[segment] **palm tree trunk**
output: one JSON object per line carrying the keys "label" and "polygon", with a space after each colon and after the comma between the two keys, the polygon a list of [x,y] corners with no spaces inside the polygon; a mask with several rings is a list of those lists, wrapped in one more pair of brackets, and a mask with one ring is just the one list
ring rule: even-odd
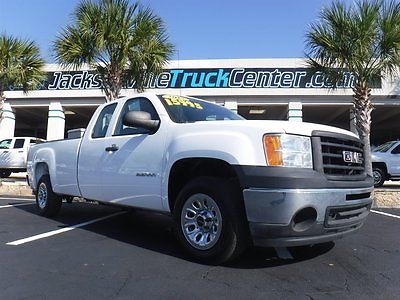
{"label": "palm tree trunk", "polygon": [[5,99],[4,92],[0,90],[0,122],[1,122],[3,115],[3,107]]}
{"label": "palm tree trunk", "polygon": [[354,94],[353,97],[353,101],[356,123],[356,127],[360,138],[363,143],[364,155],[365,170],[368,175],[372,176],[372,165],[370,141],[371,115],[373,108],[371,101],[371,90],[365,82],[359,82],[353,89]]}
{"label": "palm tree trunk", "polygon": [[117,99],[118,99],[120,92],[121,88],[116,85],[115,83],[111,82],[109,83],[103,83],[104,88],[104,92],[106,96],[106,102],[111,102]]}
{"label": "palm tree trunk", "polygon": [[119,70],[114,70],[109,73],[103,74],[102,73],[102,77],[103,89],[106,96],[106,102],[111,102],[119,98],[120,92],[122,88],[122,74]]}

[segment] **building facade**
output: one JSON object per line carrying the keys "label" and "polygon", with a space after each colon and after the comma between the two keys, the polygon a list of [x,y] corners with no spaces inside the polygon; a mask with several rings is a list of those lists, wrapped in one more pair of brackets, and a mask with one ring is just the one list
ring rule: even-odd
{"label": "building facade", "polygon": [[[319,73],[310,74],[303,59],[223,59],[219,60],[199,60],[171,61],[165,71],[157,77],[150,78],[145,91],[161,94],[175,94],[193,96],[217,103],[236,111],[247,119],[282,120],[313,122],[335,126],[354,131],[352,112],[352,88],[355,77],[350,73],[345,74],[339,88],[334,90],[330,89],[330,83]],[[35,90],[25,94],[16,87],[9,87],[5,94],[7,99],[3,109],[3,118],[0,124],[0,139],[16,136],[34,136],[51,140],[64,138],[69,129],[84,128],[97,107],[106,100],[100,88],[99,77],[86,68],[76,71],[63,70],[60,66],[49,64],[45,69],[49,78]],[[372,92],[375,109],[372,116],[373,123],[371,137],[372,143],[376,145],[389,140],[394,140],[400,138],[400,79],[387,79],[374,86]],[[133,83],[128,83],[121,93],[122,96],[134,95]]]}

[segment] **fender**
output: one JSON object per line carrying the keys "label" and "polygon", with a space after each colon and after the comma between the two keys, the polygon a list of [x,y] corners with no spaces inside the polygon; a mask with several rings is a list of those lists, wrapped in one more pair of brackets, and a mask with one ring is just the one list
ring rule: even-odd
{"label": "fender", "polygon": [[37,173],[37,169],[40,164],[46,164],[52,185],[52,186],[56,185],[54,181],[56,177],[55,162],[55,155],[54,151],[55,150],[50,147],[45,147],[37,150],[32,158],[32,172],[31,177],[32,187],[35,191],[40,177],[45,174],[43,172],[39,174]]}
{"label": "fender", "polygon": [[215,131],[213,132],[202,132],[182,134],[171,140],[170,144],[167,146],[165,155],[166,159],[165,164],[164,171],[162,175],[162,205],[165,210],[169,210],[168,191],[169,176],[173,165],[180,160],[190,158],[209,158],[221,160],[231,165],[266,165],[265,158],[261,144],[261,138],[259,145],[255,145],[254,141],[250,137],[245,134],[240,132],[224,131]]}

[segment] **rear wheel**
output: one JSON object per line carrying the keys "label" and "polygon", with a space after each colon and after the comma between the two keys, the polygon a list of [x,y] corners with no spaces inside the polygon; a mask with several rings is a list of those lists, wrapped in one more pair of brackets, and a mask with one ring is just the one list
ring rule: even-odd
{"label": "rear wheel", "polygon": [[198,177],[189,182],[181,191],[178,196],[174,211],[176,221],[179,240],[187,252],[197,259],[203,262],[213,264],[219,264],[238,257],[249,245],[249,240],[248,227],[245,216],[245,212],[241,198],[240,192],[235,185],[232,185],[228,180],[210,177]]}
{"label": "rear wheel", "polygon": [[386,174],[385,173],[382,169],[378,168],[374,167],[376,168],[373,168],[373,172],[374,184],[375,187],[379,187],[383,185],[385,181]]}
{"label": "rear wheel", "polygon": [[36,204],[40,215],[47,217],[52,217],[58,214],[61,207],[62,202],[62,198],[58,195],[53,192],[51,183],[49,175],[43,175],[40,179],[38,183],[36,194]]}
{"label": "rear wheel", "polygon": [[11,171],[5,170],[0,170],[0,178],[5,178],[9,177],[12,173]]}

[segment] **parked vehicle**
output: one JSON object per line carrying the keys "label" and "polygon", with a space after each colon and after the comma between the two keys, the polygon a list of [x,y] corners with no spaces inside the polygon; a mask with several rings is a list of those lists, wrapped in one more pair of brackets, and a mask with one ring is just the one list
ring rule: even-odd
{"label": "parked vehicle", "polygon": [[386,180],[394,180],[392,181],[400,180],[400,141],[389,141],[379,146],[372,151],[372,159],[373,171],[374,183],[375,187],[379,187],[383,185]]}
{"label": "parked vehicle", "polygon": [[194,98],[166,95],[156,95],[144,93],[102,105],[96,110],[82,138],[50,142],[32,147],[28,159],[28,180],[35,194],[39,213],[45,216],[53,216],[59,212],[63,197],[77,196],[97,201],[162,212],[174,217],[180,242],[187,251],[198,259],[213,263],[220,263],[238,256],[251,244],[262,246],[292,246],[321,243],[334,240],[356,231],[362,226],[370,208],[373,179],[365,174],[362,156],[362,143],[353,133],[337,128],[316,124],[281,121],[248,121],[224,107]]}
{"label": "parked vehicle", "polygon": [[15,138],[10,138],[0,141],[0,177],[5,178],[10,176],[13,171],[15,173],[20,172],[26,172],[27,157],[30,146],[40,143],[44,142],[44,140],[32,137],[13,137]]}

